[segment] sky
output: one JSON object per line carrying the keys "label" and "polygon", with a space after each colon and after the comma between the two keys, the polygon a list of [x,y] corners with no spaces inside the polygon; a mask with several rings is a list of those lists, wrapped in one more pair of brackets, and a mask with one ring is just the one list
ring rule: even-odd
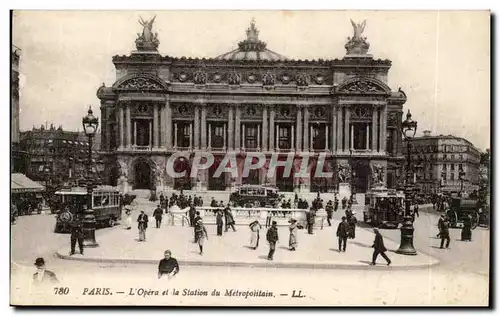
{"label": "sky", "polygon": [[376,58],[392,60],[392,66],[389,75],[389,85],[394,91],[400,87],[407,93],[408,100],[403,109],[405,113],[410,109],[414,120],[418,121],[418,134],[425,130],[431,130],[433,135],[453,135],[466,138],[481,150],[490,147],[490,17],[488,11],[16,11],[13,18],[12,43],[21,49],[20,131],[44,124],[62,125],[65,130],[81,130],[81,120],[91,104],[99,117],[99,101],[95,94],[100,84],[113,85],[115,78],[112,55],[129,55],[135,48],[135,39],[142,30],[138,16],[148,19],[157,15],[152,31],[157,32],[160,40],[159,53],[176,57],[214,57],[237,48],[238,42],[246,37],[245,32],[253,17],[260,32],[259,38],[266,42],[268,48],[291,59],[342,59],[345,55],[345,45],[348,36],[352,36],[351,18],[357,22],[366,21],[365,35],[370,45],[369,53]]}

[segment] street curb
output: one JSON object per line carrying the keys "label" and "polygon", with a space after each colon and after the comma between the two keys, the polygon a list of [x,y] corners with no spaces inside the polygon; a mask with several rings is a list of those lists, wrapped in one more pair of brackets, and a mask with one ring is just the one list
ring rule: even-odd
{"label": "street curb", "polygon": [[[180,265],[185,266],[197,266],[234,267],[257,268],[277,268],[300,269],[333,269],[337,270],[341,269],[358,270],[371,270],[375,269],[380,270],[394,271],[407,270],[414,270],[427,268],[439,265],[440,261],[434,258],[434,262],[430,264],[421,264],[410,266],[387,266],[383,264],[372,266],[365,264],[324,263],[285,263],[269,262],[255,263],[233,262],[209,262],[190,260],[186,261],[178,260]],[[104,259],[74,257],[63,255],[56,251],[55,255],[58,259],[90,262],[128,264],[158,264],[158,260],[142,259],[116,259],[102,258]]]}

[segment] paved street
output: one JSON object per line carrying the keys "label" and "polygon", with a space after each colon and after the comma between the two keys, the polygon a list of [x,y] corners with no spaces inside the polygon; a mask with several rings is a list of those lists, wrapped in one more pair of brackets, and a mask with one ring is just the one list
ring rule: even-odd
{"label": "paved street", "polygon": [[[432,268],[407,271],[367,270],[343,270],[251,268],[229,267],[181,267],[181,274],[174,280],[156,280],[156,264],[118,264],[83,262],[63,260],[53,257],[53,253],[69,243],[69,235],[52,234],[54,219],[52,215],[37,215],[20,217],[17,224],[12,227],[12,245],[13,275],[12,302],[34,302],[43,299],[43,303],[74,304],[130,303],[143,304],[255,304],[264,305],[295,304],[362,305],[366,304],[385,305],[407,305],[411,304],[428,305],[459,304],[466,305],[487,304],[488,290],[488,261],[484,252],[479,249],[478,244],[487,249],[489,230],[475,229],[472,243],[455,242],[460,230],[452,230],[452,248],[448,250],[429,248],[430,243],[435,244],[435,225],[425,230],[422,226],[427,222],[436,223],[437,215],[422,213],[416,224],[415,243],[417,250],[425,250],[441,260],[441,265]],[[205,290],[220,289],[222,298],[193,296],[165,297],[149,296],[145,298],[127,297],[120,293],[109,296],[93,296],[82,300],[81,291],[86,287],[110,287],[112,291],[129,292],[130,287],[152,289],[159,288],[198,289]],[[34,270],[33,261],[38,256],[46,257],[48,268],[56,272],[63,285],[70,287],[71,295],[62,299],[47,290],[42,298],[36,296],[29,280]],[[223,297],[226,288],[243,290],[256,289],[273,292],[276,297],[271,300],[267,298],[231,298]],[[382,230],[384,235],[399,240],[399,230]],[[302,290],[305,298],[290,298],[293,289]],[[101,230],[98,234],[104,234],[121,228]],[[283,292],[289,296],[279,296]],[[34,294],[26,298],[26,293]],[[341,216],[339,212],[334,217]],[[392,257],[397,255],[389,253]]]}

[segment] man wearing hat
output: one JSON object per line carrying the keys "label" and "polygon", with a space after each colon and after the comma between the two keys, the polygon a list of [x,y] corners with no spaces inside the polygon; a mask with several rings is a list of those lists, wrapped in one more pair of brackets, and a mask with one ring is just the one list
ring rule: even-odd
{"label": "man wearing hat", "polygon": [[391,263],[391,260],[389,259],[385,253],[387,250],[385,246],[384,245],[383,238],[378,229],[374,227],[375,239],[372,248],[374,248],[374,252],[373,252],[371,265],[375,265],[376,264],[376,260],[379,254],[386,260],[388,267]]}
{"label": "man wearing hat", "polygon": [[35,266],[37,267],[37,271],[33,275],[33,282],[36,284],[43,284],[50,283],[54,284],[59,282],[55,274],[51,271],[45,269],[45,262],[43,258],[37,258],[35,262]]}
{"label": "man wearing hat", "polygon": [[157,205],[157,208],[154,210],[153,215],[155,217],[156,223],[156,227],[157,229],[161,227],[162,218],[163,212],[163,208],[162,210],[161,205]]}
{"label": "man wearing hat", "polygon": [[81,218],[79,214],[78,214],[75,219],[71,226],[71,235],[70,239],[71,245],[71,250],[70,255],[74,255],[75,253],[75,248],[77,241],[78,243],[79,250],[81,255],[83,255],[83,247],[84,233]]}
{"label": "man wearing hat", "polygon": [[272,226],[268,229],[266,237],[270,245],[270,249],[268,255],[268,260],[273,260],[273,256],[276,248],[276,243],[277,243],[279,239],[278,235],[277,222],[273,220],[272,225]]}
{"label": "man wearing hat", "polygon": [[139,241],[146,241],[146,231],[148,224],[148,217],[144,212],[142,209],[140,214],[137,220],[138,224],[139,236]]}
{"label": "man wearing hat", "polygon": [[336,235],[338,238],[338,240],[339,252],[343,251],[344,253],[346,250],[346,245],[348,234],[348,225],[346,221],[346,217],[344,215],[342,218],[342,222],[339,223],[337,230]]}
{"label": "man wearing hat", "polygon": [[171,251],[167,249],[164,253],[164,259],[160,260],[158,268],[158,278],[160,279],[163,275],[167,275],[170,278],[176,275],[179,271],[179,266],[177,260],[171,256]]}
{"label": "man wearing hat", "polygon": [[357,220],[355,216],[356,212],[354,211],[352,211],[351,216],[348,217],[348,235],[349,239],[354,239],[355,237],[355,232],[356,228]]}
{"label": "man wearing hat", "polygon": [[444,221],[445,215],[446,214],[441,214],[439,219],[438,221],[438,225],[439,233],[435,236],[438,238],[440,238],[441,234],[441,230],[442,222]]}
{"label": "man wearing hat", "polygon": [[333,214],[333,202],[330,200],[329,200],[326,206],[327,220],[329,226],[331,226],[331,221]]}

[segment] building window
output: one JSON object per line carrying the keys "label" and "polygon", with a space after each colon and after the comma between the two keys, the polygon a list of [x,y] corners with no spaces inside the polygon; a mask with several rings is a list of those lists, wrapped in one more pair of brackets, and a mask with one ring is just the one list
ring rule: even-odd
{"label": "building window", "polygon": [[219,125],[212,124],[211,137],[211,142],[210,146],[213,148],[223,148],[224,146],[224,125],[221,124]]}
{"label": "building window", "polygon": [[389,131],[388,130],[387,137],[387,152],[391,154],[393,153],[393,147],[394,149],[393,143],[394,145],[393,133]]}
{"label": "building window", "polygon": [[456,166],[452,163],[450,166],[450,170],[453,171],[456,169],[454,167]]}
{"label": "building window", "polygon": [[[369,143],[369,136],[367,133],[367,129],[369,128],[369,124],[363,123],[354,123],[352,124],[353,128],[352,130],[354,134],[353,136],[352,134],[353,143],[354,141],[353,148],[356,149],[368,149],[370,144]],[[388,146],[388,150],[392,153],[393,146]],[[389,133],[390,136],[393,133]]]}
{"label": "building window", "polygon": [[443,160],[446,160],[447,159],[447,155],[445,154],[443,154]]}
{"label": "building window", "polygon": [[459,156],[460,161],[461,160],[463,160],[463,155],[461,153]]}
{"label": "building window", "polygon": [[278,129],[278,145],[279,149],[291,149],[291,127],[287,126],[280,125]]}
{"label": "building window", "polygon": [[190,147],[190,135],[191,131],[190,124],[188,123],[176,123],[178,124],[177,131],[177,147],[186,148]]}
{"label": "building window", "polygon": [[255,149],[258,148],[258,131],[257,133],[258,126],[256,125],[247,125],[249,124],[245,125],[245,137],[244,144],[245,148],[251,149]]}
{"label": "building window", "polygon": [[455,176],[454,172],[451,172],[450,176],[450,180],[453,181],[455,180]]}
{"label": "building window", "polygon": [[325,124],[313,124],[312,127],[312,146],[314,150],[321,150],[326,148],[326,129]]}

